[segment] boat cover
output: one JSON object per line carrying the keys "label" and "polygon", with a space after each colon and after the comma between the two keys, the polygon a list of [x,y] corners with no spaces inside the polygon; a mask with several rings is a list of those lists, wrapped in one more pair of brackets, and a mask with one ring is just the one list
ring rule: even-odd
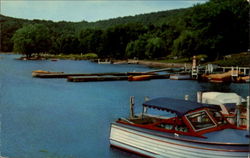
{"label": "boat cover", "polygon": [[218,105],[232,103],[238,104],[240,102],[245,102],[247,101],[240,96],[235,93],[230,93],[214,92],[203,92],[202,95],[202,102],[205,103],[210,104],[214,104]]}
{"label": "boat cover", "polygon": [[216,109],[221,110],[219,106],[218,105],[204,104],[199,103],[185,100],[175,99],[171,98],[161,97],[162,98],[158,98],[152,99],[143,103],[143,107],[144,106],[151,108],[155,108],[157,109],[166,111],[176,113],[178,117],[179,116],[182,116],[186,114],[187,112],[198,109],[206,107]]}

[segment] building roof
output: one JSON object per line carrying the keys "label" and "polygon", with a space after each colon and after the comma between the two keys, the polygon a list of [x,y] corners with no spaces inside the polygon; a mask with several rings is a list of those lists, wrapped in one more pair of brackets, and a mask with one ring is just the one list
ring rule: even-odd
{"label": "building roof", "polygon": [[183,116],[184,115],[190,111],[206,107],[220,110],[220,107],[216,105],[207,104],[203,104],[195,102],[183,100],[170,98],[162,97],[160,98],[158,98],[152,99],[143,103],[143,106],[150,107],[148,108],[153,108],[170,112],[175,113],[179,116]]}

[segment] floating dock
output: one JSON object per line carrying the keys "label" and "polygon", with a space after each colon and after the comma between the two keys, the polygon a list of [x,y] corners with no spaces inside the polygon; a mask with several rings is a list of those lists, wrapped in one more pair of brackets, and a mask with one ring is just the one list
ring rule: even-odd
{"label": "floating dock", "polygon": [[[137,80],[133,80],[129,79],[132,77],[136,77],[131,75],[130,75],[128,76],[71,76],[67,77],[67,81],[72,82],[86,82],[103,81],[119,81],[123,80],[132,81],[143,81],[153,79],[165,79],[169,78],[169,75],[148,75],[150,76],[144,79]],[[135,76],[137,77],[144,76],[142,75],[137,75]]]}
{"label": "floating dock", "polygon": [[128,80],[128,76],[69,76],[67,79],[67,81],[72,82],[86,82],[101,81],[115,81]]}
{"label": "floating dock", "polygon": [[113,72],[109,73],[83,73],[85,74],[79,73],[74,74],[68,73],[70,74],[60,73],[38,73],[34,75],[33,76],[33,77],[42,78],[67,78],[71,76],[121,76],[140,75],[151,74],[153,73],[135,72],[128,72],[122,73]]}

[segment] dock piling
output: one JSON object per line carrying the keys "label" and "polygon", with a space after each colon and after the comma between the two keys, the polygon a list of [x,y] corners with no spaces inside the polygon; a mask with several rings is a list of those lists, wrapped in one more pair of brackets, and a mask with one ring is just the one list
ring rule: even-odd
{"label": "dock piling", "polygon": [[241,116],[240,111],[240,107],[239,107],[241,104],[242,103],[241,100],[242,99],[240,95],[238,98],[238,100],[236,104],[236,126],[239,127],[240,125],[240,114]]}
{"label": "dock piling", "polygon": [[130,99],[130,119],[133,119],[134,117],[134,107],[135,101],[134,100],[134,96],[131,96]]}
{"label": "dock piling", "polygon": [[197,101],[198,103],[202,103],[202,92],[198,91],[197,94]]}
{"label": "dock piling", "polygon": [[250,113],[249,115],[250,111],[250,96],[247,96],[247,114],[246,119],[247,117],[247,123],[246,121],[247,125],[247,129],[249,132],[250,128],[249,125],[250,127]]}

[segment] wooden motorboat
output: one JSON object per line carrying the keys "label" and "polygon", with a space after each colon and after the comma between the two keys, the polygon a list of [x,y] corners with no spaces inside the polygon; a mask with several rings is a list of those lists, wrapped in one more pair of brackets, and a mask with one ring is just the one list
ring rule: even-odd
{"label": "wooden motorboat", "polygon": [[236,70],[232,70],[230,71],[218,74],[214,74],[204,75],[202,76],[204,80],[206,80],[210,82],[216,83],[231,82],[232,80],[232,76],[238,74],[238,75],[242,72],[240,72]]}
{"label": "wooden motorboat", "polygon": [[[175,158],[192,158],[196,157],[209,158],[245,158],[249,156],[249,132],[230,124],[224,116],[220,112],[220,107],[216,105],[204,104],[189,101],[167,98],[154,98],[156,99],[149,100],[143,103],[143,112],[139,115],[134,115],[132,109],[129,118],[121,118],[111,124],[110,141],[111,146],[149,157],[166,158],[164,157]],[[162,113],[159,115],[156,113],[151,114],[152,111]]]}

